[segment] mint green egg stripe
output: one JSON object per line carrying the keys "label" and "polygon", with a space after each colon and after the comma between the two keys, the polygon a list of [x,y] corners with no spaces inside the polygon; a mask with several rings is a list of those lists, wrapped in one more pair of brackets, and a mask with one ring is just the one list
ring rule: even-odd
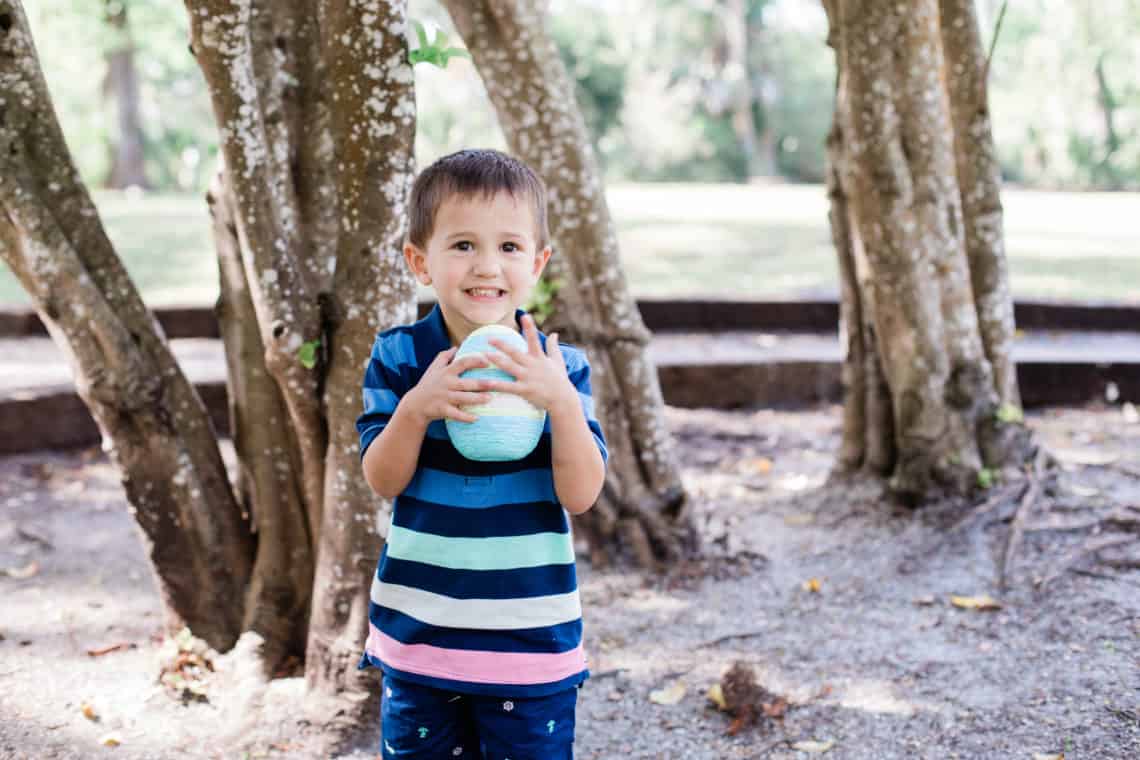
{"label": "mint green egg stripe", "polygon": [[442,536],[414,531],[391,524],[387,540],[387,554],[391,557],[454,569],[477,570],[504,570],[558,564],[569,564],[575,562],[570,534],[549,532],[520,536],[478,538]]}
{"label": "mint green egg stripe", "polygon": [[477,406],[475,407],[465,407],[464,410],[477,416],[492,416],[513,417],[533,419],[544,419],[545,415],[543,411],[537,409],[529,410],[525,410],[519,407],[513,407],[507,408],[488,406]]}

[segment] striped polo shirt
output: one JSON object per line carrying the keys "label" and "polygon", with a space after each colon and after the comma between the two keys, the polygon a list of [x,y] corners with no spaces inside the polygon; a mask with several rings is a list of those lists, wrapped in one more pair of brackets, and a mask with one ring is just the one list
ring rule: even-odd
{"label": "striped polo shirt", "polygon": [[[368,638],[359,667],[378,666],[387,674],[442,689],[507,697],[544,696],[577,685],[588,676],[582,642],[582,623],[570,522],[555,493],[552,468],[549,417],[534,452],[519,461],[483,462],[465,459],[452,445],[443,420],[431,421],[422,444],[415,474],[395,501],[387,538],[372,582]],[[438,305],[424,319],[379,333],[363,381],[363,412],[357,420],[362,455],[384,428],[403,395],[417,383],[435,356],[452,346]],[[577,389],[586,419],[604,460],[609,456],[591,396],[589,365],[582,350],[561,343],[569,378]],[[545,334],[538,335],[545,351]]]}

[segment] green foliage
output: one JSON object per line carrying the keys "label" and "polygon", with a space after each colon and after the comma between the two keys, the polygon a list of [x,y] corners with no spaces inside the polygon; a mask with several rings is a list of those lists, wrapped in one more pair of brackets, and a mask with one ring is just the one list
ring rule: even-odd
{"label": "green foliage", "polygon": [[536,325],[541,326],[553,311],[554,300],[558,292],[566,282],[560,278],[548,279],[545,275],[539,279],[529,300],[524,309],[533,316]]}
{"label": "green foliage", "polygon": [[317,362],[317,350],[321,343],[319,339],[314,340],[303,343],[298,352],[298,357],[301,364],[307,369],[313,369]]}
{"label": "green foliage", "polygon": [[1000,406],[996,413],[996,418],[999,422],[1008,424],[1011,423],[1022,423],[1024,420],[1024,415],[1022,409],[1015,405],[1006,403]]}
{"label": "green foliage", "polygon": [[424,25],[416,19],[413,23],[418,39],[419,47],[409,51],[409,62],[413,65],[422,62],[432,64],[441,68],[446,68],[450,59],[455,57],[470,58],[469,52],[464,49],[448,46],[448,34],[442,29],[438,29],[435,40],[429,43]]}
{"label": "green foliage", "polygon": [[997,472],[990,468],[983,468],[978,471],[977,478],[978,485],[983,489],[988,489],[992,487],[997,478]]}
{"label": "green foliage", "polygon": [[[825,44],[826,21],[820,5],[792,0],[747,0],[739,17],[731,16],[730,5],[710,0],[552,0],[547,24],[575,85],[575,94],[608,181],[738,181],[765,170],[772,161],[780,175],[799,181],[821,181],[825,172],[824,137],[830,124],[835,73],[834,54]],[[1006,179],[1037,187],[1084,189],[1140,189],[1140,48],[1134,42],[1140,23],[1140,4],[1134,0],[1100,0],[1095,4],[1055,0],[1010,0],[991,68],[990,103],[999,156]],[[215,167],[218,137],[207,89],[194,57],[187,51],[188,27],[185,5],[161,0],[126,0],[129,37],[104,22],[106,3],[87,0],[38,0],[25,4],[57,113],[83,178],[97,188],[106,176],[116,127],[115,104],[104,94],[107,55],[131,43],[138,76],[147,178],[161,190],[199,193],[205,189]],[[433,40],[423,23],[413,24],[418,45],[408,60],[433,64],[417,68],[417,160],[419,164],[464,145],[506,146],[477,74],[471,65],[457,65],[455,59],[468,57],[437,0],[409,0],[409,17],[441,21]],[[747,87],[752,127],[763,150],[750,161],[733,121],[733,96]],[[745,71],[726,59],[728,32],[743,27],[749,44]],[[1000,0],[980,2],[983,42],[988,46]]]}

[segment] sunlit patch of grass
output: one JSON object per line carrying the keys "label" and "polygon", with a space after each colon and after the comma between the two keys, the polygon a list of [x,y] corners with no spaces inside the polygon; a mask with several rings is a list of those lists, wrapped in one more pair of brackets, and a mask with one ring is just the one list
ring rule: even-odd
{"label": "sunlit patch of grass", "polygon": [[[614,185],[606,193],[618,230],[621,260],[632,292],[640,297],[835,298],[838,291],[837,268],[827,220],[828,203],[823,187],[811,185],[662,184]],[[1140,231],[1133,208],[1140,207],[1140,195],[1123,193],[1053,193],[1007,189],[1004,194],[1006,240],[1014,294],[1018,298],[1140,302]],[[206,204],[201,196],[146,195],[100,192],[95,197],[105,226],[134,281],[150,305],[182,303],[212,304],[217,295],[217,271]],[[0,305],[27,305],[30,301],[6,268],[0,265]]]}

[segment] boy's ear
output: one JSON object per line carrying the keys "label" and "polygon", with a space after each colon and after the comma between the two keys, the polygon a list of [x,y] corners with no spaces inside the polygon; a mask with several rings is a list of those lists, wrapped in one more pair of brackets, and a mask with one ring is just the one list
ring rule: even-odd
{"label": "boy's ear", "polygon": [[403,252],[405,260],[408,266],[417,280],[424,285],[431,285],[431,279],[426,266],[426,254],[413,244],[407,241],[403,248]]}
{"label": "boy's ear", "polygon": [[535,256],[533,276],[537,279],[542,273],[552,254],[552,247],[548,245]]}

